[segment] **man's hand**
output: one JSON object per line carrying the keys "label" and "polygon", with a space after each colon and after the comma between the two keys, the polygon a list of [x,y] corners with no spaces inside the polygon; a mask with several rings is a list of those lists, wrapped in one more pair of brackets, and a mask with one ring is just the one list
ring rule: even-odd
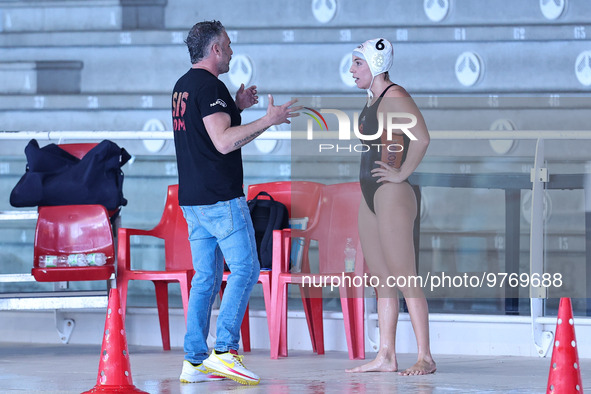
{"label": "man's hand", "polygon": [[252,106],[253,105],[258,103],[258,99],[256,87],[255,85],[249,87],[245,89],[245,85],[242,83],[236,94],[236,104],[239,110],[243,110]]}
{"label": "man's hand", "polygon": [[289,118],[295,117],[300,115],[297,111],[302,110],[302,106],[294,107],[290,107],[299,100],[294,99],[282,105],[275,106],[273,96],[269,94],[268,97],[268,106],[266,115],[265,115],[271,124],[272,125],[278,125],[284,123],[291,124]]}
{"label": "man's hand", "polygon": [[[298,100],[295,99],[280,106],[273,105],[273,97],[269,94],[269,103],[266,114],[263,117],[245,125],[235,126],[231,126],[231,119],[229,114],[222,111],[214,113],[203,118],[204,125],[216,149],[222,154],[226,154],[240,148],[260,135],[272,125],[278,125],[282,123],[290,123],[289,118],[300,115],[297,112],[303,107],[291,107]],[[244,90],[242,85],[240,91],[253,91],[251,88]]]}

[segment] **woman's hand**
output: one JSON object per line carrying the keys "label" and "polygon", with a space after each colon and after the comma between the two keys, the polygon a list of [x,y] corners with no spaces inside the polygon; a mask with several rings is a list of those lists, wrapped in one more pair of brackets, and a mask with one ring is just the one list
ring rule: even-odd
{"label": "woman's hand", "polygon": [[377,181],[375,181],[379,183],[384,182],[401,183],[407,179],[402,175],[400,170],[390,166],[384,162],[380,161],[374,162],[380,166],[380,167],[371,170],[373,177],[378,177]]}

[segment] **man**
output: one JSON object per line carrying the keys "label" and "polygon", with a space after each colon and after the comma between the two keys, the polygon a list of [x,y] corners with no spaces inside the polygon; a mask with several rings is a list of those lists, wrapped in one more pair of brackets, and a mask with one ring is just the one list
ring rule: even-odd
{"label": "man", "polygon": [[[271,126],[290,122],[289,118],[297,115],[298,108],[291,107],[295,100],[280,106],[273,106],[273,98],[270,94],[267,112],[263,117],[242,126],[240,112],[258,102],[256,87],[240,87],[234,101],[223,82],[218,79],[219,75],[228,72],[232,52],[230,40],[220,21],[198,22],[190,31],[186,40],[193,67],[176,82],[172,98],[173,125],[179,177],[179,202],[187,221],[195,275],[192,281],[187,320],[187,331],[184,342],[185,357],[180,380],[188,383],[229,378],[243,384],[257,385],[261,378],[244,367],[241,356],[237,355],[240,327],[252,288],[258,281],[260,265],[258,261],[253,228],[243,191],[243,175],[241,147],[253,140]],[[217,320],[215,348],[209,356],[206,341],[208,333],[212,306],[222,281],[224,258],[232,273],[228,279]]]}

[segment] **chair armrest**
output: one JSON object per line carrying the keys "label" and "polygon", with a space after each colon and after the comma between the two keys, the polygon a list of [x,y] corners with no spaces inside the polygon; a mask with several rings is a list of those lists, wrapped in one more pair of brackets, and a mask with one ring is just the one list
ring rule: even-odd
{"label": "chair armrest", "polygon": [[291,240],[294,238],[304,238],[303,261],[302,268],[306,267],[309,270],[308,254],[310,242],[312,239],[309,235],[309,230],[289,229],[273,230],[273,245],[272,268],[272,274],[286,273],[290,273],[291,247]]}
{"label": "chair armrest", "polygon": [[282,230],[273,230],[276,231],[280,231],[284,232],[284,235],[291,238],[302,238],[306,241],[305,242],[309,244],[311,240],[315,239],[311,237],[310,234],[311,233],[310,229],[304,229],[306,230],[298,229],[284,229]]}
{"label": "chair armrest", "polygon": [[153,229],[152,230],[148,230],[129,228],[119,228],[118,231],[118,235],[123,235],[124,237],[128,237],[132,235],[151,236],[160,238],[162,238],[154,234]]}
{"label": "chair armrest", "polygon": [[128,228],[118,228],[117,245],[117,260],[118,274],[122,270],[130,270],[130,237],[138,235],[139,236],[150,236],[158,238],[162,238],[154,234],[152,230],[147,230]]}

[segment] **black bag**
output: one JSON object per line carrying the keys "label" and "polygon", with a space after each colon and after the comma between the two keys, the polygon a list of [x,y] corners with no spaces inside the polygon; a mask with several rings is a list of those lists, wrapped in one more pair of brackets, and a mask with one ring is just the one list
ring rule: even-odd
{"label": "black bag", "polygon": [[50,206],[84,204],[99,204],[112,211],[127,204],[127,200],[123,196],[123,173],[120,168],[132,157],[124,150],[111,141],[105,140],[92,148],[81,160],[65,151],[55,144],[50,144],[40,149],[38,141],[32,139],[24,150],[28,161],[26,171],[12,191],[10,197],[10,204],[15,207]]}
{"label": "black bag", "polygon": [[[289,215],[286,206],[280,202],[274,200],[269,193],[262,191],[256,195],[253,199],[247,202],[249,208],[254,229],[259,260],[261,268],[271,269],[272,265],[273,242],[273,230],[280,229],[284,229],[289,227]],[[266,196],[270,199],[262,199],[258,196]]]}

